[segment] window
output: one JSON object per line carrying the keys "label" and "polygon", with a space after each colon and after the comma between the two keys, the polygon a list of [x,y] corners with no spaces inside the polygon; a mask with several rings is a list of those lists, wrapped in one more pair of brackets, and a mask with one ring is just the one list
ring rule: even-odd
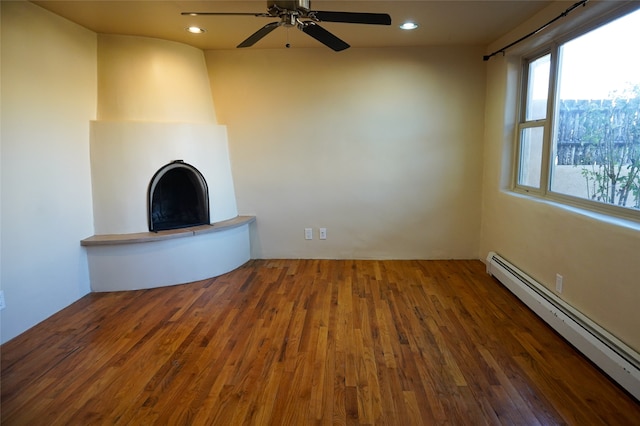
{"label": "window", "polygon": [[524,115],[524,121],[520,123],[519,136],[519,163],[518,184],[533,188],[540,188],[542,167],[544,133],[547,126],[547,119],[550,64],[550,53],[528,62]]}
{"label": "window", "polygon": [[580,36],[554,46],[526,60],[523,69],[522,105],[517,140],[516,189],[561,201],[640,219],[640,57],[637,53],[637,42],[640,38],[640,9]]}

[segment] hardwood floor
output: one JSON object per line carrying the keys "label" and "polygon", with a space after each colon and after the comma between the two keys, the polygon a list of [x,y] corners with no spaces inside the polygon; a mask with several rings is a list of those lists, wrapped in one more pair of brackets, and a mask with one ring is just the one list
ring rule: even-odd
{"label": "hardwood floor", "polygon": [[480,261],[397,261],[253,260],[234,272],[216,278],[180,286],[131,292],[91,294],[1,347],[1,421],[8,425],[166,424],[171,425],[304,425],[314,424],[367,425],[501,424],[640,425],[640,405],[568,345],[496,281],[487,275]]}

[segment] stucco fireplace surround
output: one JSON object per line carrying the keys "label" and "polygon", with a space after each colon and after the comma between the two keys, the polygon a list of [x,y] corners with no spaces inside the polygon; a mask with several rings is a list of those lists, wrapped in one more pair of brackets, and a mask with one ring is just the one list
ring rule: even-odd
{"label": "stucco fireplace surround", "polygon": [[[236,268],[250,259],[250,224],[256,220],[251,216],[238,216],[228,151],[226,127],[217,124],[202,51],[179,43],[141,37],[98,35],[98,119],[90,123],[90,148],[95,235],[81,241],[87,252],[92,290],[97,292],[141,289],[186,283],[220,275]],[[195,216],[178,226],[165,225],[154,228],[151,220],[150,191],[158,174],[177,168],[196,170],[194,177],[176,179],[193,183],[207,192],[192,199],[186,196],[175,203],[196,202],[205,213],[188,213]]]}

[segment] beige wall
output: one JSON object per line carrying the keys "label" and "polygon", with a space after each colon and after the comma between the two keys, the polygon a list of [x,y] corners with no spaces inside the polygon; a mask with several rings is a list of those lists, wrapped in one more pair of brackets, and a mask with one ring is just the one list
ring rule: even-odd
{"label": "beige wall", "polygon": [[89,159],[89,122],[96,117],[97,69],[95,34],[26,2],[3,2],[1,35],[2,53],[1,192],[1,282],[7,306],[1,313],[1,341],[6,341],[71,303],[90,291],[86,255],[78,242],[93,232]]}
{"label": "beige wall", "polygon": [[156,122],[211,123],[215,122],[215,115],[210,93],[209,83],[202,50],[180,43],[151,38],[114,35],[98,35],[98,120],[107,121],[147,121]]}
{"label": "beige wall", "polygon": [[[484,259],[489,251],[496,251],[550,289],[555,291],[555,277],[557,272],[564,277],[562,298],[636,350],[640,350],[640,261],[640,225],[631,222],[607,220],[601,217],[510,192],[511,161],[513,148],[516,100],[518,85],[517,76],[519,67],[517,59],[508,55],[494,57],[488,64],[483,200],[480,257]],[[602,15],[601,11],[593,9],[593,16]]]}
{"label": "beige wall", "polygon": [[[482,157],[482,141],[485,73],[479,48],[352,49],[339,53],[322,49],[207,51],[206,57],[218,121],[228,127],[230,151],[239,213],[257,215],[252,244],[254,258],[476,258],[478,251]],[[318,241],[317,227],[327,227],[327,241]],[[305,227],[314,227],[314,239],[306,242],[303,231]]]}

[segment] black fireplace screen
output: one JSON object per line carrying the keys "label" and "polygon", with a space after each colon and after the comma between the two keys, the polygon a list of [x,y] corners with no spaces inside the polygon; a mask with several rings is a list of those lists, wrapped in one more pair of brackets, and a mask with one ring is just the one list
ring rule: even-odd
{"label": "black fireplace screen", "polygon": [[194,167],[181,160],[177,160],[164,166],[155,173],[149,185],[148,203],[149,217],[149,230],[153,232],[164,230],[176,229],[206,224],[210,223],[209,201],[207,184],[202,174]]}

